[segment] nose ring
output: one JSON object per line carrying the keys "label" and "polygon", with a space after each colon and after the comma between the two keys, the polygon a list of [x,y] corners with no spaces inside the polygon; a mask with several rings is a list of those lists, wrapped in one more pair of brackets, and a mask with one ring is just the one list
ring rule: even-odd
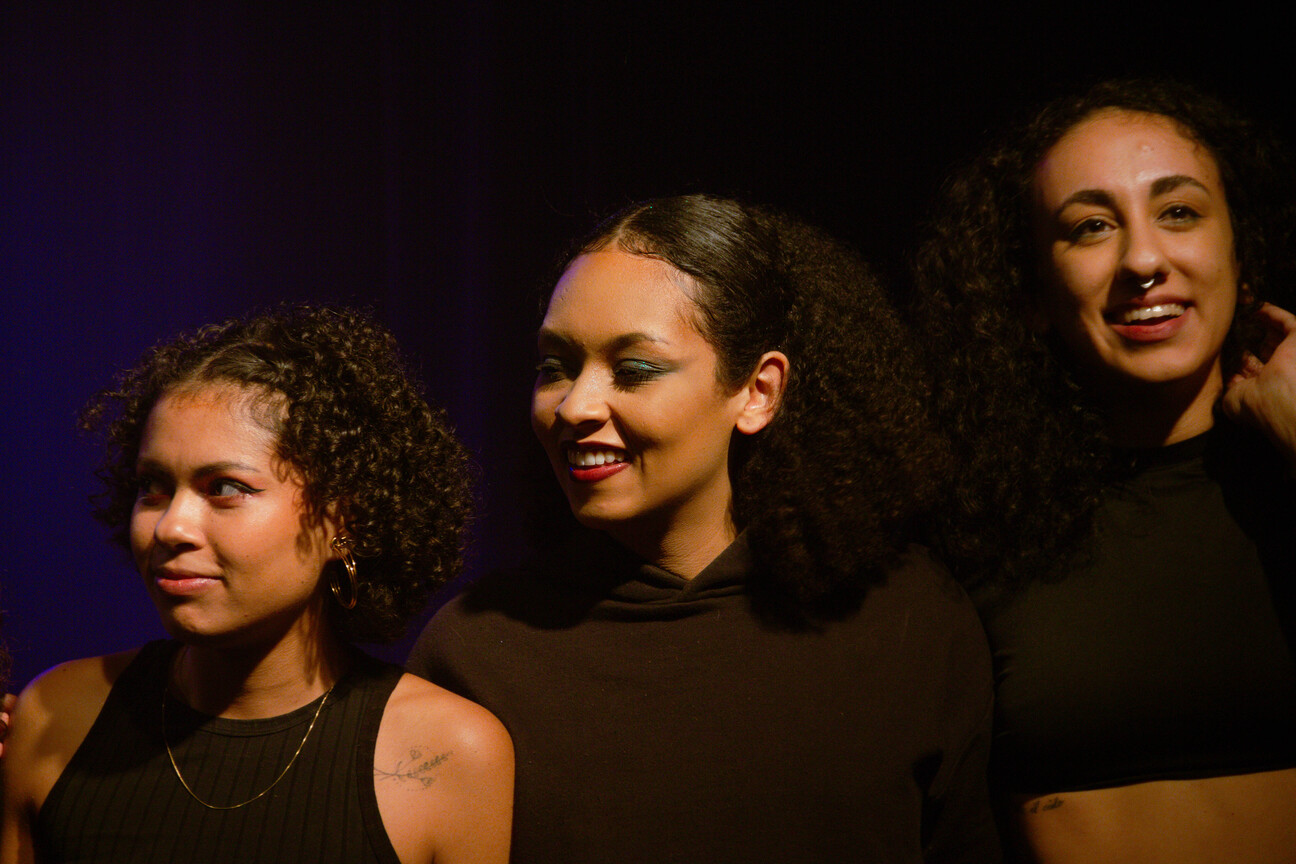
{"label": "nose ring", "polygon": [[1158,276],[1154,275],[1143,281],[1138,283],[1138,286],[1141,290],[1146,291],[1152,288],[1155,284]]}

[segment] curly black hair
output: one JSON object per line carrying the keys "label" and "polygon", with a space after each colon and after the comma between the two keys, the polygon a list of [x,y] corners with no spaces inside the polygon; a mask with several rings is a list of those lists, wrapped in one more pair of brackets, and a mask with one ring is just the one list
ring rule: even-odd
{"label": "curly black hair", "polygon": [[935,388],[935,409],[942,428],[953,436],[958,469],[933,544],[967,585],[1010,589],[1035,576],[1047,576],[1065,553],[1089,540],[1099,489],[1121,470],[1121,457],[1106,436],[1103,420],[1053,339],[1031,331],[1026,312],[1042,286],[1032,234],[1031,187],[1036,169],[1048,150],[1068,131],[1097,112],[1114,109],[1169,118],[1186,137],[1209,151],[1219,168],[1232,223],[1243,291],[1223,359],[1226,380],[1258,333],[1254,312],[1265,299],[1285,306],[1296,260],[1292,253],[1294,191],[1289,161],[1278,141],[1212,97],[1170,80],[1115,80],[1050,103],[966,166],[947,184],[916,261],[915,323],[923,334]]}
{"label": "curly black hair", "polygon": [[[211,385],[229,384],[250,390],[271,410],[262,412],[277,434],[277,457],[301,473],[307,508],[318,514],[334,506],[350,534],[358,567],[358,600],[353,610],[326,604],[335,631],[347,641],[384,642],[400,638],[414,615],[421,611],[433,590],[459,574],[472,499],[469,460],[441,411],[429,407],[400,356],[393,335],[366,315],[348,308],[285,306],[261,315],[211,325],[155,346],[111,388],[98,393],[81,413],[81,428],[104,435],[107,453],[98,474],[106,489],[96,500],[95,516],[113,530],[114,540],[129,550],[129,520],[138,489],[136,463],[145,424],[152,408],[166,394]],[[326,574],[347,584],[339,562],[331,563],[339,572]]]}
{"label": "curly black hair", "polygon": [[736,386],[750,375],[765,351],[780,350],[789,358],[789,378],[774,420],[754,436],[735,435],[730,465],[735,523],[745,532],[769,588],[808,611],[830,605],[881,578],[910,540],[935,495],[947,454],[929,421],[912,342],[876,278],[859,255],[817,229],[785,215],[722,198],[697,194],[638,202],[611,216],[577,244],[566,260],[613,245],[629,253],[660,259],[693,278],[700,333],[717,352],[720,383]]}

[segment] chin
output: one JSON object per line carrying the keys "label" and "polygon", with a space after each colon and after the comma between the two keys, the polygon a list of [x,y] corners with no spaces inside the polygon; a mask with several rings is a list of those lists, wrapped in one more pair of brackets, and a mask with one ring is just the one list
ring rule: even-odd
{"label": "chin", "polygon": [[1210,377],[1211,369],[1196,362],[1162,362],[1149,364],[1136,364],[1119,370],[1121,377],[1132,384],[1155,387],[1206,380]]}
{"label": "chin", "polygon": [[582,526],[596,530],[608,530],[624,523],[625,519],[614,512],[608,512],[607,508],[584,507],[573,505],[572,512],[576,519]]}
{"label": "chin", "polygon": [[1199,352],[1186,352],[1171,350],[1152,350],[1140,352],[1115,354],[1089,358],[1089,362],[1081,365],[1082,369],[1087,367],[1089,377],[1100,386],[1104,384],[1120,387],[1151,387],[1209,379],[1213,369],[1218,370],[1220,362],[1218,353],[1211,359],[1201,356]]}

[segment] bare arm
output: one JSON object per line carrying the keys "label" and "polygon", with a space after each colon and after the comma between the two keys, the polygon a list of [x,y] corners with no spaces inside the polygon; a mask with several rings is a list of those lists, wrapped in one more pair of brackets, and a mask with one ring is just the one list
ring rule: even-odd
{"label": "bare arm", "polygon": [[3,757],[4,747],[4,742],[8,735],[9,725],[11,719],[10,714],[14,709],[16,702],[16,695],[7,693],[0,700],[0,757]]}
{"label": "bare arm", "polygon": [[507,864],[511,834],[514,761],[511,740],[501,724],[485,709],[411,675],[403,676],[384,712],[374,758],[375,770],[374,783],[383,824],[402,862],[437,862],[441,864]]}
{"label": "bare arm", "polygon": [[[0,814],[0,863],[5,864],[30,864],[35,861],[31,830],[31,817],[35,814],[31,807],[32,792],[30,783],[23,781],[32,775],[33,748],[25,735],[20,734],[6,735],[8,744],[5,757],[0,763],[0,787],[3,791]],[[6,697],[7,721],[18,712],[16,705]],[[31,729],[36,720],[35,716],[29,721],[24,717],[26,728]]]}
{"label": "bare arm", "polygon": [[91,728],[116,678],[134,655],[130,653],[79,660],[54,667],[32,682],[19,697],[12,713],[12,727],[6,739],[4,757],[0,764],[4,779],[3,811],[0,815],[0,864],[30,864],[35,861],[32,830],[36,816],[50,790]]}

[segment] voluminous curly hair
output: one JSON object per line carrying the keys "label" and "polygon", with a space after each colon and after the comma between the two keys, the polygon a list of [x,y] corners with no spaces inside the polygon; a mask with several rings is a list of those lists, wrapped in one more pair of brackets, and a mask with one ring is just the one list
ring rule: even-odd
{"label": "voluminous curly hair", "polygon": [[[106,491],[96,499],[96,517],[113,529],[115,541],[129,550],[129,523],[139,484],[135,470],[144,427],[151,410],[163,395],[213,386],[232,386],[249,391],[261,409],[256,416],[277,434],[277,457],[301,474],[308,511],[318,514],[335,507],[353,541],[359,587],[356,606],[349,611],[332,602],[325,604],[336,632],[347,641],[383,642],[398,639],[433,590],[459,573],[472,499],[468,458],[441,411],[429,407],[403,363],[392,334],[362,313],[342,308],[295,306],[209,326],[154,347],[111,388],[99,393],[81,413],[82,428],[103,433],[107,451],[99,473]],[[320,585],[335,577],[347,584],[339,561]]]}
{"label": "voluminous curly hair", "polygon": [[1031,331],[1028,312],[1043,285],[1032,233],[1032,182],[1040,161],[1065,133],[1097,112],[1114,109],[1166,117],[1214,158],[1224,184],[1244,291],[1224,355],[1225,379],[1236,369],[1242,349],[1256,344],[1255,311],[1265,299],[1285,306],[1296,260],[1292,253],[1294,191],[1290,166],[1278,142],[1218,101],[1178,82],[1163,80],[1104,81],[1083,93],[1051,103],[961,170],[947,185],[916,261],[915,318],[929,352],[938,421],[954,438],[958,470],[936,537],[937,549],[966,584],[1011,588],[1035,576],[1048,575],[1063,553],[1088,541],[1100,488],[1119,471],[1121,460],[1104,433],[1104,422],[1053,339]]}
{"label": "voluminous curly hair", "polygon": [[936,492],[946,453],[928,420],[911,340],[877,280],[859,256],[822,232],[785,215],[720,198],[699,194],[643,201],[616,213],[578,244],[568,258],[614,246],[629,253],[660,259],[692,278],[700,333],[717,352],[720,383],[735,387],[748,378],[765,352],[779,349],[789,358],[790,374],[775,418],[753,437],[735,433],[730,466],[735,523],[744,530],[768,586],[806,608],[825,607],[881,578],[908,542]]}

